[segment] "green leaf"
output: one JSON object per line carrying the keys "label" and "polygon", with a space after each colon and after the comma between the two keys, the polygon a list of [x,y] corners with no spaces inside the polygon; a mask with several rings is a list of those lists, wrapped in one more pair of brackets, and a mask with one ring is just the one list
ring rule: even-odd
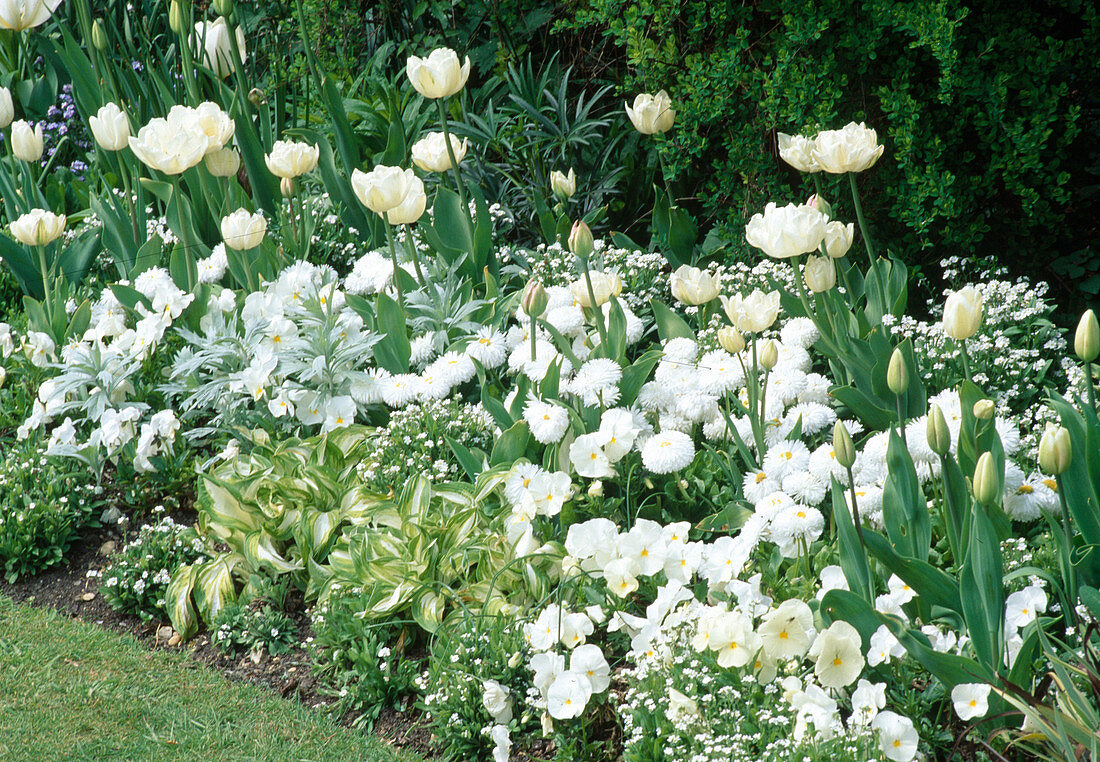
{"label": "green leaf", "polygon": [[1005,599],[1003,580],[1003,567],[999,542],[990,521],[983,508],[975,502],[972,508],[970,537],[966,561],[960,576],[960,591],[963,615],[978,661],[994,672],[1000,672],[1003,664],[1003,623]]}
{"label": "green leaf", "polygon": [[887,456],[888,474],[883,491],[883,520],[893,546],[908,557],[923,561],[927,559],[931,541],[931,526],[926,500],[921,490],[912,459],[905,445],[895,430],[890,430]]}
{"label": "green leaf", "polygon": [[194,584],[194,600],[203,621],[212,622],[223,608],[236,600],[236,589],[232,576],[232,570],[239,561],[239,556],[234,559],[226,553],[214,559],[197,566]]}
{"label": "green leaf", "polygon": [[375,330],[382,335],[382,339],[373,348],[375,358],[379,365],[395,375],[409,372],[411,353],[411,346],[408,340],[405,315],[404,311],[398,303],[383,293],[379,293],[376,300],[376,309],[377,321]]}
{"label": "green leaf", "polygon": [[696,341],[695,334],[684,320],[672,310],[661,302],[651,299],[650,303],[661,341],[666,342],[674,338],[686,338]]}
{"label": "green leaf", "polygon": [[880,406],[877,401],[853,386],[835,386],[829,389],[829,395],[840,401],[863,423],[872,430],[886,430],[895,421],[895,415],[889,410]]}
{"label": "green leaf", "polygon": [[636,399],[641,387],[645,384],[656,365],[662,357],[662,351],[652,348],[639,357],[629,366],[623,369],[622,378],[620,384],[620,403],[623,407],[632,405]]}
{"label": "green leaf", "polygon": [[494,444],[490,457],[490,465],[494,466],[499,465],[513,463],[525,454],[529,439],[529,432],[527,422],[520,420],[515,423],[500,436]]}
{"label": "green leaf", "polygon": [[869,601],[875,595],[871,573],[866,554],[860,542],[858,533],[844,497],[844,488],[834,476],[831,487],[833,520],[837,530],[840,566],[848,583],[849,588]]}
{"label": "green leaf", "polygon": [[924,561],[899,555],[891,544],[880,533],[865,530],[864,535],[868,547],[881,563],[900,578],[929,606],[939,606],[961,614],[961,604],[958,584],[948,575],[939,569]]}
{"label": "green leaf", "polygon": [[468,448],[450,437],[445,437],[445,440],[469,479],[474,480],[479,474],[487,468],[487,464],[482,457],[477,456]]}
{"label": "green leaf", "polygon": [[194,635],[198,628],[198,620],[191,599],[191,593],[196,574],[196,567],[189,565],[185,565],[178,568],[173,574],[166,591],[165,600],[166,607],[172,626],[185,641]]}

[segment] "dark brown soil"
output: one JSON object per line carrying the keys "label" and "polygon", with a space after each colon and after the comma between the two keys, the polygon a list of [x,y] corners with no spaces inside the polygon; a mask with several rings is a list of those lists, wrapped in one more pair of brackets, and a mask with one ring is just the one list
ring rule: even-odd
{"label": "dark brown soil", "polygon": [[[207,634],[201,634],[190,641],[169,645],[170,626],[168,622],[147,622],[115,611],[98,592],[99,579],[88,572],[102,570],[107,562],[108,542],[120,549],[131,537],[122,535],[118,529],[96,529],[87,531],[69,551],[66,564],[10,584],[0,577],[0,592],[16,601],[52,608],[71,617],[96,624],[117,632],[130,634],[152,649],[183,652],[197,661],[223,673],[231,680],[256,684],[315,708],[324,708],[332,701],[320,692],[322,686],[312,673],[310,655],[302,646],[279,656],[263,654],[257,662],[248,656],[228,656],[213,646]],[[385,709],[375,724],[374,735],[393,747],[408,750],[429,758],[435,757],[430,734],[421,712],[409,705],[402,711]],[[300,598],[288,600],[289,613],[294,619],[303,642],[311,635],[309,620]],[[344,717],[343,724],[350,725],[354,717]],[[179,520],[194,520],[193,515]]]}

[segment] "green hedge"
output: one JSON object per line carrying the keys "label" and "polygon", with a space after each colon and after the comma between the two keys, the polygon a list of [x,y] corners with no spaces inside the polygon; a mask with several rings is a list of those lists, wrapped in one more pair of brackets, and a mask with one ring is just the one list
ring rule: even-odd
{"label": "green hedge", "polygon": [[[592,53],[607,61],[609,45],[620,54],[619,74],[625,92],[669,90],[679,114],[665,154],[680,193],[701,216],[728,225],[733,240],[747,219],[771,200],[804,198],[814,185],[778,159],[775,133],[837,128],[854,119],[875,127],[888,150],[880,164],[860,179],[869,218],[880,222],[876,235],[912,264],[928,263],[948,254],[1009,254],[1006,264],[1050,263],[1055,251],[1088,262],[1086,246],[1095,215],[1074,202],[1096,188],[1097,140],[1094,103],[1099,79],[1095,59],[1098,25],[1096,6],[1079,2],[1007,2],[800,0],[572,0],[557,25],[567,39],[603,34],[605,47]],[[846,196],[838,186],[827,197],[842,201]]]}

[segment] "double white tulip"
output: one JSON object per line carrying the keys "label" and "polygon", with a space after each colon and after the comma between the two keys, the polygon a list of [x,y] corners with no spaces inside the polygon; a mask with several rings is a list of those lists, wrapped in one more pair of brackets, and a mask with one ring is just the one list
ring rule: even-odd
{"label": "double white tulip", "polygon": [[962,340],[972,337],[980,327],[983,315],[983,300],[977,289],[972,286],[967,286],[959,291],[952,293],[945,302],[943,321],[943,327],[948,336],[957,340]]}
{"label": "double white tulip", "polygon": [[403,170],[399,167],[378,165],[367,174],[357,169],[352,172],[352,187],[361,203],[373,212],[387,218],[390,224],[405,224],[417,221],[426,209],[426,196],[423,184],[412,169]]}
{"label": "double white tulip", "polygon": [[315,169],[319,159],[319,146],[281,140],[275,142],[270,153],[265,156],[265,162],[271,174],[284,179],[294,179]]}
{"label": "double white tulip", "polygon": [[746,241],[774,258],[783,259],[817,251],[826,236],[826,217],[811,206],[791,204],[780,208],[770,202],[764,212],[755,214],[746,227]]}
{"label": "double white tulip", "polygon": [[407,59],[406,73],[413,87],[424,97],[430,99],[437,99],[453,95],[462,90],[468,78],[470,69],[470,61],[467,56],[461,66],[456,52],[447,48],[440,48],[433,51],[425,58],[411,56]]}
{"label": "double white tulip", "polygon": [[17,159],[30,163],[37,162],[43,154],[43,135],[41,123],[32,128],[30,124],[24,120],[18,120],[11,125],[11,132],[12,150]]}
{"label": "double white tulip", "polygon": [[267,231],[267,223],[262,211],[251,214],[246,210],[241,208],[223,218],[220,226],[223,239],[227,247],[240,251],[245,251],[253,249],[261,244]]}
{"label": "double white tulip", "polygon": [[29,246],[45,246],[58,238],[64,231],[66,224],[66,215],[57,215],[47,210],[36,208],[22,215],[11,223],[10,227],[13,237],[20,242]]}
{"label": "double white tulip", "polygon": [[673,297],[682,304],[694,306],[707,303],[714,299],[718,296],[718,283],[713,276],[699,268],[686,265],[682,265],[670,276],[670,287]]}
{"label": "double white tulip", "polygon": [[845,224],[833,219],[826,224],[824,243],[828,257],[837,258],[843,257],[851,247],[854,240],[854,223]]}
{"label": "double white tulip", "polygon": [[194,109],[178,105],[173,107],[168,114],[169,121],[178,120],[193,120],[208,138],[207,155],[223,148],[233,136],[235,132],[235,123],[232,118],[215,103],[206,100]]}
{"label": "double white tulip", "polygon": [[186,113],[177,111],[175,106],[169,119],[155,118],[139,130],[138,135],[129,137],[129,146],[137,158],[149,167],[170,175],[178,175],[202,161],[210,146],[210,139],[196,118],[186,118]]}
{"label": "double white tulip", "polygon": [[[228,26],[224,17],[220,17],[212,22],[198,22],[195,26],[196,37],[204,47],[204,63],[209,68],[220,78],[225,78],[234,71],[235,65],[229,34]],[[243,64],[247,59],[244,30],[238,25],[235,29],[238,50]]]}
{"label": "double white tulip", "polygon": [[0,0],[0,29],[10,30],[17,32],[38,26],[47,21],[60,4],[61,0]]}
{"label": "double white tulip", "polygon": [[655,95],[643,93],[636,96],[633,106],[626,105],[625,110],[636,130],[643,134],[663,133],[670,129],[674,122],[676,112],[671,107],[671,101],[666,91],[662,90]]}
{"label": "double white tulip", "polygon": [[812,293],[820,293],[832,289],[836,282],[836,274],[834,264],[830,258],[819,256],[811,256],[806,261],[803,274],[806,286]]}
{"label": "double white tulip", "polygon": [[3,129],[10,125],[14,117],[14,107],[11,94],[9,89],[5,87],[0,87],[0,129]]}
{"label": "double white tulip", "polygon": [[118,151],[127,146],[131,133],[129,120],[125,112],[115,103],[107,103],[98,110],[96,115],[89,117],[89,126],[98,145],[106,151]]}
{"label": "double white tulip", "polygon": [[231,177],[237,175],[241,162],[240,154],[231,147],[224,147],[207,153],[203,161],[207,169],[214,177]]}
{"label": "double white tulip", "polygon": [[[440,173],[448,171],[452,167],[445,138],[443,132],[431,132],[412,145],[411,156],[413,162],[424,171]],[[460,141],[454,135],[450,135],[450,142],[455,162],[461,163],[467,151],[467,139]]]}
{"label": "double white tulip", "polygon": [[884,152],[884,146],[878,144],[876,131],[862,123],[858,124],[851,122],[840,130],[823,131],[817,134],[812,152],[813,158],[824,172],[835,174],[864,171],[874,165]]}
{"label": "double white tulip", "polygon": [[742,333],[763,331],[770,327],[777,319],[780,306],[780,295],[778,291],[772,291],[766,294],[757,288],[747,298],[737,294],[730,298],[723,295],[720,297],[724,310],[733,326]]}
{"label": "double white tulip", "polygon": [[812,153],[814,145],[814,140],[800,135],[790,135],[783,133],[778,133],[778,148],[781,159],[799,171],[810,173],[820,172],[821,168],[814,159]]}

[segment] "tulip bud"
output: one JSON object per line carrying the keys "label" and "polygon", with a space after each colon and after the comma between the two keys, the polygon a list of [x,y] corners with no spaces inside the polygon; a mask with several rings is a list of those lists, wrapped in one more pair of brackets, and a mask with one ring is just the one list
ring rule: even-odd
{"label": "tulip bud", "polygon": [[100,51],[107,50],[108,42],[102,23],[101,19],[96,19],[92,27],[91,37],[94,48]]}
{"label": "tulip bud", "polygon": [[854,445],[850,435],[842,421],[838,420],[834,425],[833,434],[833,449],[836,460],[843,468],[850,469],[854,465],[856,457]]}
{"label": "tulip bud", "polygon": [[233,11],[233,4],[232,0],[213,0],[212,6],[214,10],[218,15],[227,17],[231,15]]}
{"label": "tulip bud", "polygon": [[183,14],[182,9],[178,0],[172,0],[169,10],[169,25],[171,30],[180,35],[184,29]]}
{"label": "tulip bud", "polygon": [[551,183],[551,189],[554,194],[563,201],[575,195],[576,183],[575,171],[571,167],[567,173],[563,173],[557,170],[551,171],[550,177]]}
{"label": "tulip bud", "polygon": [[0,366],[0,388],[2,388],[4,384],[6,379],[7,373],[6,369],[2,366]]}
{"label": "tulip bud", "polygon": [[291,178],[282,178],[280,182],[280,189],[281,195],[285,198],[289,198],[293,196],[296,190],[296,186],[294,180]]}
{"label": "tulip bud", "polygon": [[992,400],[986,399],[982,399],[975,403],[972,410],[974,417],[979,420],[986,421],[990,420],[994,417],[995,411],[995,404]]}
{"label": "tulip bud", "polygon": [[836,282],[836,274],[834,265],[831,259],[821,256],[809,256],[803,269],[803,275],[807,288],[814,293],[820,293],[832,289]]}
{"label": "tulip bud", "polygon": [[901,395],[905,393],[908,387],[908,373],[906,361],[904,355],[899,348],[895,348],[891,356],[888,367],[887,378],[887,384],[890,391],[896,395]]}
{"label": "tulip bud", "polygon": [[728,352],[732,354],[736,354],[742,351],[745,346],[744,338],[733,328],[729,326],[724,326],[718,330],[717,337],[720,345]]}
{"label": "tulip bud", "polygon": [[11,138],[13,154],[19,159],[25,162],[32,163],[37,162],[42,156],[44,148],[42,125],[39,124],[33,127],[25,120],[15,121],[11,126]]}
{"label": "tulip bud", "polygon": [[604,495],[604,486],[602,480],[594,480],[586,492],[590,497],[597,498],[602,498]]}
{"label": "tulip bud", "polygon": [[929,410],[926,426],[926,436],[930,449],[938,455],[944,455],[950,450],[950,432],[944,414],[938,405],[932,404]]}
{"label": "tulip bud", "polygon": [[957,340],[964,340],[973,336],[981,325],[983,313],[983,301],[979,292],[971,285],[949,295],[945,303],[943,319],[943,327],[948,336]]}
{"label": "tulip bud", "polygon": [[976,465],[972,483],[974,497],[982,506],[987,506],[993,503],[998,496],[999,488],[999,480],[997,476],[992,454],[984,451],[979,458]]}
{"label": "tulip bud", "polygon": [[774,368],[778,361],[778,348],[774,341],[769,339],[764,344],[760,354],[759,361],[761,366],[768,370]]}
{"label": "tulip bud", "polygon": [[1074,348],[1076,354],[1083,362],[1090,363],[1094,361],[1100,353],[1100,326],[1096,315],[1093,310],[1089,309],[1082,316],[1075,333]]}
{"label": "tulip bud", "polygon": [[1047,422],[1046,428],[1039,445],[1039,460],[1040,468],[1046,473],[1057,476],[1065,472],[1068,468],[1071,461],[1072,449],[1070,434],[1067,428]]}
{"label": "tulip bud", "polygon": [[815,209],[827,217],[832,217],[832,210],[831,205],[817,194],[815,194],[810,196],[806,203],[806,205]]}
{"label": "tulip bud", "polygon": [[536,318],[542,315],[546,309],[548,302],[548,296],[546,291],[542,285],[538,280],[534,279],[527,284],[521,298],[521,305],[523,310],[529,317]]}
{"label": "tulip bud", "polygon": [[581,220],[574,223],[568,239],[568,243],[570,250],[579,258],[586,262],[594,248],[594,241],[592,233],[590,229],[584,221]]}
{"label": "tulip bud", "polygon": [[216,177],[231,177],[237,175],[241,162],[240,155],[233,149],[229,147],[224,147],[207,154],[204,158],[204,163],[210,174]]}

